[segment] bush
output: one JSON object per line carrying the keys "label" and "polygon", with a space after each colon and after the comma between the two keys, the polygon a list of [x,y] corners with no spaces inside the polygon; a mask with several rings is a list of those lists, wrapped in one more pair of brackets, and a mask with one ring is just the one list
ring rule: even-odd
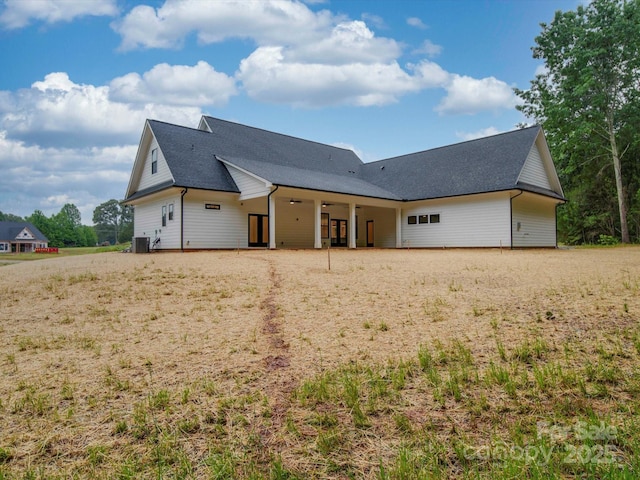
{"label": "bush", "polygon": [[600,234],[597,243],[599,245],[617,245],[619,244],[619,240],[615,237],[608,235]]}

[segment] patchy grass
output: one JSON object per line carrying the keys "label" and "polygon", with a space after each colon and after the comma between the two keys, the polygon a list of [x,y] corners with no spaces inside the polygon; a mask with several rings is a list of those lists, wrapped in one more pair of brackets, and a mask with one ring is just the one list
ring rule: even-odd
{"label": "patchy grass", "polygon": [[640,467],[640,287],[640,248],[545,251],[333,251],[330,273],[323,252],[212,252],[133,255],[110,253],[12,265],[3,268],[0,361],[0,478],[353,478],[398,479],[445,478],[634,478]]}

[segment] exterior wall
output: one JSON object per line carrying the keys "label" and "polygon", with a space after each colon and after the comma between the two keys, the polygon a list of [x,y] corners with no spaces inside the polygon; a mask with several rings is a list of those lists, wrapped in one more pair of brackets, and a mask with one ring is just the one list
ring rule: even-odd
{"label": "exterior wall", "polygon": [[[136,190],[141,190],[166,181],[172,180],[172,176],[165,159],[159,147],[155,138],[152,138],[144,160],[142,171],[139,184]],[[158,153],[157,166],[157,171],[155,174],[151,174],[152,152],[156,148]]]}
{"label": "exterior wall", "polygon": [[314,204],[310,202],[296,203],[292,204],[286,199],[276,201],[276,248],[314,248],[314,227]]}
{"label": "exterior wall", "polygon": [[358,213],[359,227],[358,246],[366,246],[367,236],[366,225],[367,221],[374,221],[374,247],[385,248],[393,248],[396,246],[395,225],[395,209],[378,207],[363,207],[362,211]]}
{"label": "exterior wall", "polygon": [[552,199],[532,194],[524,193],[512,199],[512,232],[513,247],[557,247],[556,228],[556,202]]}
{"label": "exterior wall", "polygon": [[[491,193],[408,203],[403,210],[402,219],[402,233],[403,247],[489,247],[510,246],[511,235],[510,228],[510,199],[508,192]],[[417,216],[427,214],[440,214],[440,223],[415,224],[408,225],[408,216]]]}
{"label": "exterior wall", "polygon": [[551,190],[553,189],[549,181],[548,175],[545,169],[544,164],[537,146],[534,144],[526,160],[519,177],[519,181]]}
{"label": "exterior wall", "polygon": [[[190,191],[185,195],[184,212],[184,249],[199,249],[218,248],[225,249],[248,248],[248,214],[267,214],[267,198],[261,198],[242,201],[238,201],[238,194],[221,192]],[[206,209],[205,203],[220,205],[220,210]]]}
{"label": "exterior wall", "polygon": [[241,193],[241,199],[248,199],[265,196],[269,194],[270,190],[265,181],[261,181],[254,177],[230,165],[226,165],[226,167]]}
{"label": "exterior wall", "polygon": [[[160,238],[160,242],[157,246],[158,249],[175,249],[180,248],[180,193],[171,192],[161,197],[154,197],[153,199],[136,204],[134,208],[134,237],[149,237],[152,243],[156,238]],[[162,226],[162,207],[167,206],[167,219],[166,226]],[[169,205],[173,203],[174,215],[173,220],[169,220]]]}

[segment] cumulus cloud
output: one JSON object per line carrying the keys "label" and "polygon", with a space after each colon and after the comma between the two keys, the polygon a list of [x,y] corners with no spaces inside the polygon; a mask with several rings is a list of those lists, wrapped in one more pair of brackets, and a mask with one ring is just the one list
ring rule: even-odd
{"label": "cumulus cloud", "polygon": [[78,207],[82,215],[83,224],[91,224],[93,209],[99,204],[111,198],[119,199],[123,197],[137,148],[137,144],[121,146],[95,147],[78,149],[53,147],[45,148],[9,138],[6,131],[0,131],[0,169],[4,173],[0,178],[0,202],[4,211],[23,216],[31,215],[36,208],[48,215],[56,214],[65,203],[73,203]]}
{"label": "cumulus cloud", "polygon": [[461,139],[465,141],[473,140],[476,139],[496,135],[503,132],[492,126],[486,128],[473,132],[456,132],[456,136]]}
{"label": "cumulus cloud", "polygon": [[430,58],[436,57],[442,53],[443,47],[434,43],[427,39],[423,42],[421,46],[413,51],[414,54],[423,54]]}
{"label": "cumulus cloud", "polygon": [[282,47],[260,47],[247,58],[242,60],[237,77],[241,80],[248,95],[256,100],[273,103],[287,103],[295,106],[312,107],[331,105],[353,105],[362,106],[383,105],[395,102],[400,95],[420,90],[420,78],[411,76],[395,62],[384,63],[355,63],[340,65],[330,65],[318,63],[305,63],[286,60],[286,50]]}
{"label": "cumulus cloud", "polygon": [[35,20],[51,24],[64,21],[70,21],[83,16],[115,16],[118,12],[115,0],[94,0],[90,1],[68,0],[5,0],[4,7],[0,13],[0,24],[8,29],[23,28]]}
{"label": "cumulus cloud", "polygon": [[[142,126],[147,118],[159,118],[166,121],[189,125],[194,123],[201,114],[201,109],[192,106],[157,103],[124,103],[110,99],[110,86],[98,86],[74,83],[65,72],[56,72],[47,75],[44,80],[33,83],[30,89],[22,89],[15,92],[0,92],[0,129],[8,131],[11,137],[44,146],[58,146],[63,145],[77,147],[130,143],[138,141]],[[163,102],[160,96],[156,101]]]}
{"label": "cumulus cloud", "polygon": [[422,21],[420,18],[414,17],[411,17],[407,18],[407,24],[410,26],[421,29],[426,29],[427,27]]}
{"label": "cumulus cloud", "polygon": [[136,6],[123,18],[113,24],[113,28],[122,36],[121,48],[125,50],[140,48],[174,48],[180,46],[186,36],[192,32],[196,32],[199,41],[206,44],[222,41],[229,38],[251,38],[261,45],[274,44],[283,45],[306,42],[319,38],[324,31],[333,24],[335,17],[327,11],[313,12],[305,5],[296,1],[268,0],[246,0],[239,2],[208,2],[205,9],[201,0],[184,0],[179,2],[167,1],[157,9],[144,5]]}
{"label": "cumulus cloud", "polygon": [[488,77],[480,79],[453,74],[449,83],[445,86],[447,93],[445,97],[435,109],[441,114],[475,114],[485,110],[495,111],[507,108],[513,108],[519,101],[513,92],[512,87],[504,82],[493,77]]}
{"label": "cumulus cloud", "polygon": [[132,73],[113,79],[110,84],[110,98],[116,101],[141,104],[161,101],[166,104],[196,106],[224,106],[231,96],[236,94],[235,80],[223,73],[217,71],[206,62],[200,61],[194,67],[182,65],[172,66],[165,63],[157,65],[142,75]]}

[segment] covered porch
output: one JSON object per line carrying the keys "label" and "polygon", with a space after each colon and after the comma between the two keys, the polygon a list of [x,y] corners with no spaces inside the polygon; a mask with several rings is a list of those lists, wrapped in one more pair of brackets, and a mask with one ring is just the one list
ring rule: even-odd
{"label": "covered porch", "polygon": [[402,248],[401,228],[402,214],[401,202],[331,193],[310,191],[301,189],[281,187],[272,191],[267,197],[268,207],[268,215],[262,219],[263,225],[259,225],[259,220],[249,222],[249,241],[262,240],[262,244],[270,249],[283,248],[358,248],[365,247]]}

